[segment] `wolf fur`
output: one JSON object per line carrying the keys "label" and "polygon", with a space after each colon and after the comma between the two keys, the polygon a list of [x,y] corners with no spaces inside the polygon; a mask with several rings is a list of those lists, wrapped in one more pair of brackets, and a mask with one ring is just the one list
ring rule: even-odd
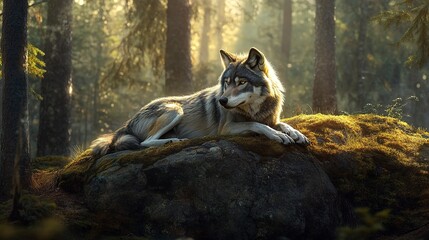
{"label": "wolf fur", "polygon": [[252,132],[264,135],[270,139],[285,144],[297,143],[307,145],[310,141],[301,133],[287,124],[279,121],[284,99],[283,93],[284,89],[276,74],[262,52],[252,47],[247,55],[236,55],[220,50],[221,58],[224,68],[219,80],[219,84],[187,96],[166,97],[157,99],[146,105],[119,129],[111,134],[104,135],[94,141],[91,146],[94,155],[101,156],[113,152],[129,149],[157,146],[190,138],[194,138],[211,135],[221,135],[240,134]]}

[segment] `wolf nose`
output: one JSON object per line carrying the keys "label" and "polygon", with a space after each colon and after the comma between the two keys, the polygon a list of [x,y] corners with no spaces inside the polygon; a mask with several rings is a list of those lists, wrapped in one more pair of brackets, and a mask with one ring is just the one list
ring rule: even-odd
{"label": "wolf nose", "polygon": [[219,103],[223,106],[225,106],[227,104],[228,100],[229,99],[225,97],[221,97],[219,100]]}

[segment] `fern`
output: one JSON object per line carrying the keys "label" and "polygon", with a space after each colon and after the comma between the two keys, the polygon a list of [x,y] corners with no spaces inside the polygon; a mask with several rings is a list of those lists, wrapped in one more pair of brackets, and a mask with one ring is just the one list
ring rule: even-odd
{"label": "fern", "polygon": [[[45,67],[46,66],[43,60],[39,59],[45,55],[44,52],[33,45],[28,43],[27,48],[27,73],[31,76],[39,78],[43,78],[44,73],[46,72]],[[0,79],[2,76],[2,59],[0,54]]]}
{"label": "fern", "polygon": [[45,62],[39,58],[45,56],[44,52],[33,45],[32,44],[28,44],[28,49],[27,47],[28,55],[28,61],[27,59],[28,65],[28,74],[35,77],[42,78],[43,78],[44,73],[46,72],[45,68],[46,66]]}

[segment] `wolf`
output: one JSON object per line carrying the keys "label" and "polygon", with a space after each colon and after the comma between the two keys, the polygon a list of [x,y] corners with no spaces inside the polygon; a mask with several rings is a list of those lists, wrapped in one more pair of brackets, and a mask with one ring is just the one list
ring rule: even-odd
{"label": "wolf", "polygon": [[262,52],[255,48],[251,48],[247,55],[236,55],[220,49],[220,55],[224,69],[216,86],[202,90],[191,95],[159,98],[142,107],[137,113],[120,128],[112,134],[104,135],[94,141],[91,145],[92,153],[98,157],[110,153],[123,150],[159,146],[167,143],[181,141],[186,139],[214,135],[234,135],[252,132],[263,135],[270,139],[285,145],[295,143],[305,145],[310,143],[307,137],[289,125],[280,121],[280,117],[284,100],[284,89],[271,65],[267,60]]}

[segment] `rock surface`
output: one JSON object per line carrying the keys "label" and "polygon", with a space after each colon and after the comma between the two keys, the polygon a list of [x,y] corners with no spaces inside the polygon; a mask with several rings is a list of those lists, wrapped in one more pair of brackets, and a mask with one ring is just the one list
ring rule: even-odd
{"label": "rock surface", "polygon": [[[100,171],[90,179],[84,190],[89,208],[95,211],[109,211],[114,215],[119,214],[135,219],[130,228],[142,234],[156,238],[163,237],[171,238],[188,236],[197,239],[272,239],[280,237],[299,239],[333,238],[336,227],[340,224],[337,191],[317,161],[303,149],[292,149],[278,158],[261,156],[245,150],[233,142],[222,140],[207,142],[199,146],[185,148],[181,151],[156,161],[153,165],[113,163],[109,168]],[[94,168],[100,168],[103,164],[128,153],[124,152],[106,156],[98,160]]]}
{"label": "rock surface", "polygon": [[[364,231],[373,238],[383,236],[387,239],[395,239],[406,232],[423,240],[428,234],[427,228],[421,228],[428,225],[429,181],[429,133],[415,128],[399,120],[375,115],[337,116],[316,114],[291,118],[287,121],[308,136],[312,144],[307,148],[296,146],[284,146],[260,136],[228,136],[194,139],[138,151],[118,152],[95,160],[88,151],[76,158],[59,173],[58,183],[61,188],[84,197],[86,206],[90,208],[97,218],[96,224],[108,226],[106,230],[123,235],[145,236],[151,239],[174,239],[180,237],[191,237],[197,239],[334,239],[339,226],[350,225],[358,227],[348,233],[347,239],[356,239]],[[387,219],[382,222],[369,222],[356,215],[353,210],[362,207],[370,209],[370,214],[387,209],[391,210]],[[382,225],[385,230],[372,231]]]}

